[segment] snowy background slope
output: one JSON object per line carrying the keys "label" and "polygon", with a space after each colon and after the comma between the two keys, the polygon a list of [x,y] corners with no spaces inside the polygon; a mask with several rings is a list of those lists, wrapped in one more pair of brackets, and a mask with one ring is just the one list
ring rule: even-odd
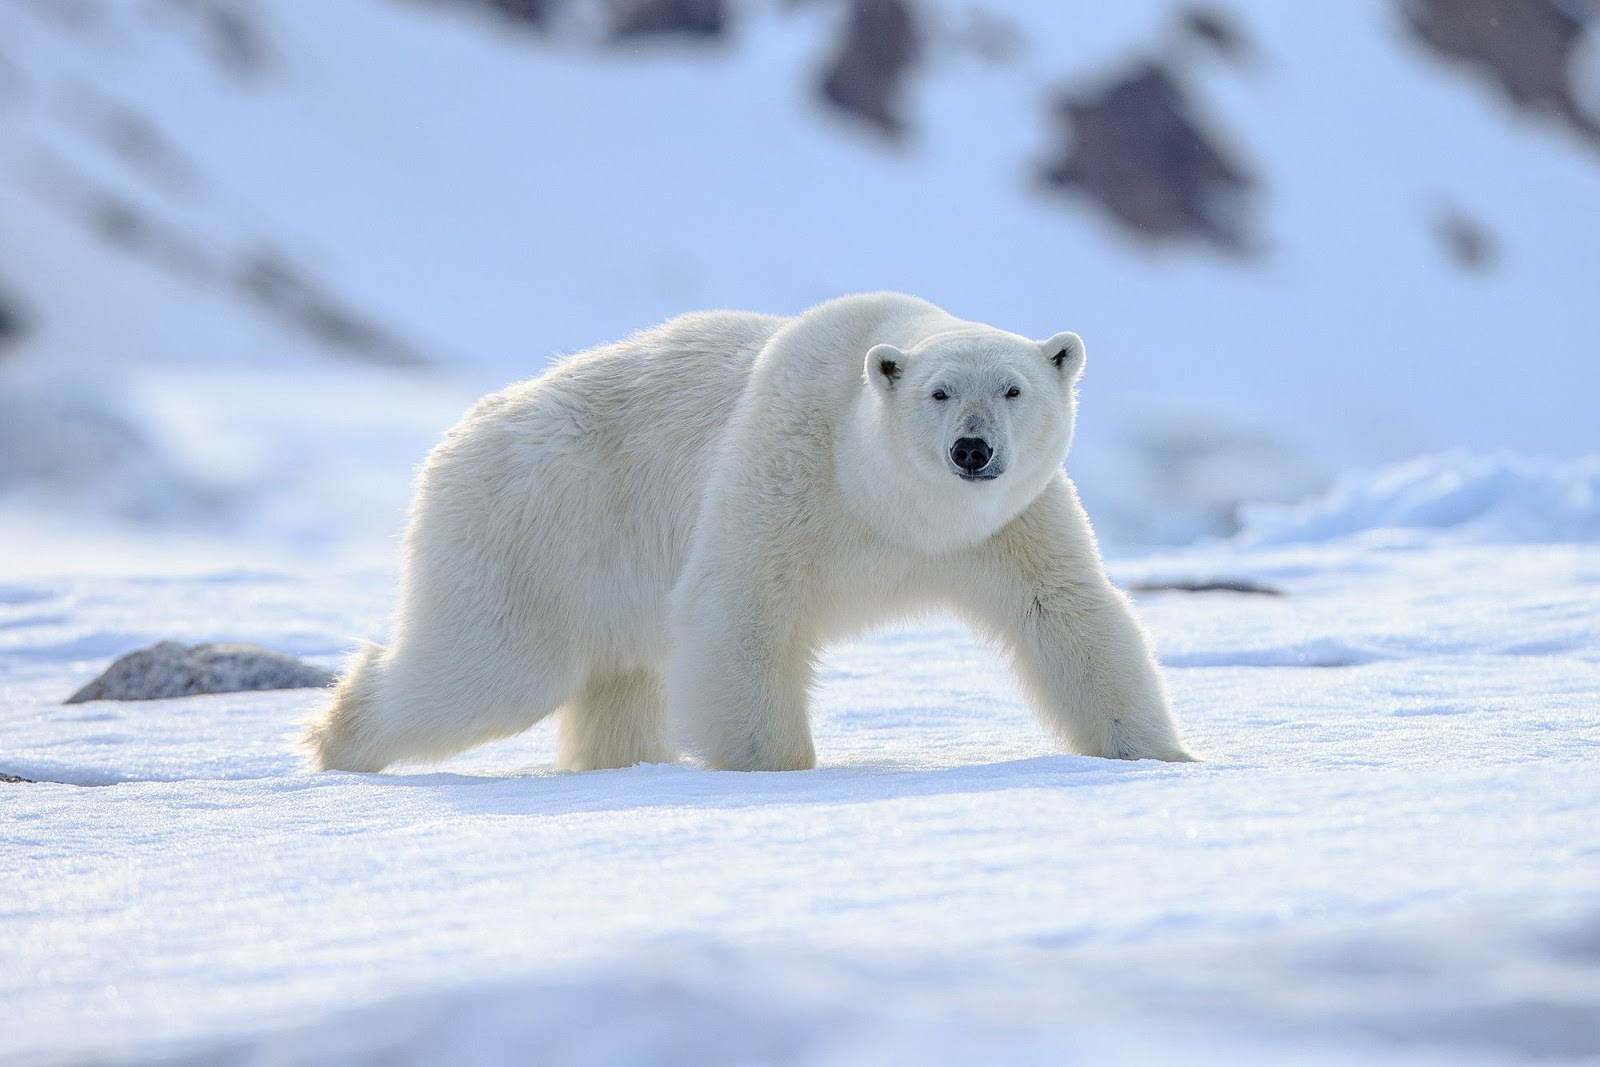
{"label": "snowy background slope", "polygon": [[[843,0],[729,3],[720,37],[606,40],[606,6],[569,0],[542,30],[472,0],[0,0],[0,777],[0,832],[0,1039],[8,1062],[738,1062],[1491,1063],[1600,1061],[1600,473],[1596,469],[1595,248],[1600,241],[1600,151],[1579,122],[1512,109],[1484,76],[1420,47],[1406,20],[1432,0],[1302,5],[1240,0],[1209,14],[1233,29],[1199,49],[1177,4],[918,3],[923,58],[900,92],[897,138],[819,103],[818,76],[852,17]],[[1126,585],[1243,578],[1284,595],[1139,595],[1200,765],[1111,764],[1052,752],[992,652],[940,619],[830,650],[817,699],[817,772],[727,776],[680,766],[557,775],[549,726],[441,765],[377,776],[307,775],[292,744],[316,693],[257,693],[135,704],[59,702],[118,654],[160,640],[256,640],[333,668],[356,638],[384,638],[410,471],[475,396],[572,351],[690,309],[727,305],[789,314],[832,294],[898,288],[1023,333],[1078,329],[1091,348],[1073,471]],[[1053,94],[1081,102],[1148,62],[1174,73],[1204,125],[1250,176],[1243,251],[1131,232],[1090,196],[1042,187],[1039,175],[1060,153]],[[1600,52],[1592,4],[1489,0],[1473,9],[1588,26],[1566,74],[1571,97],[1600,114]]]}
{"label": "snowy background slope", "polygon": [[[646,40],[605,48],[585,26],[533,33],[473,2],[7,1],[0,5],[0,293],[29,328],[0,365],[0,506],[30,514],[91,511],[200,528],[234,525],[313,550],[394,524],[405,495],[401,471],[475,394],[540,370],[549,359],[695,308],[733,307],[790,313],[842,292],[888,287],[924,295],[962,315],[1038,336],[1072,327],[1092,349],[1074,474],[1113,543],[1180,542],[1233,529],[1238,501],[1300,499],[1344,469],[1450,448],[1566,456],[1593,450],[1594,249],[1600,241],[1600,143],[1502,102],[1486,84],[1416,46],[1397,3],[1375,0],[1310,8],[1261,0],[1227,8],[1251,58],[1234,64],[1179,46],[1179,7],[1164,0],[1119,4],[1114,14],[1019,2],[981,7],[1006,48],[962,47],[967,7],[922,3],[923,61],[901,93],[908,134],[895,143],[817,103],[816,74],[846,22],[846,3],[736,3],[715,41]],[[1037,173],[1058,153],[1050,93],[1086,93],[1154,56],[1181,78],[1200,120],[1252,175],[1253,258],[1130,234],[1090,200],[1040,188]],[[1464,267],[1439,234],[1443,217],[1469,219],[1483,261]],[[1575,92],[1600,100],[1600,50],[1589,41],[1570,63]]]}

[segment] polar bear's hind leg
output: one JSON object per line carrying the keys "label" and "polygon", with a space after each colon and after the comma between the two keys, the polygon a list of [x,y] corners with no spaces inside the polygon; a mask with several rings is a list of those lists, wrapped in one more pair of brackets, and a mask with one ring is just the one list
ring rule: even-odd
{"label": "polar bear's hind leg", "polygon": [[372,705],[379,661],[383,653],[382,646],[368,642],[352,655],[334,690],[329,704],[308,728],[303,740],[316,770],[338,769],[343,770],[376,771],[383,767],[370,750],[369,737],[372,731]]}
{"label": "polar bear's hind leg", "polygon": [[305,737],[314,768],[326,770],[377,771],[399,761],[437,762],[480,744],[519,734],[555,711],[578,688],[571,666],[559,657],[534,655],[531,648],[480,650],[474,659],[457,649],[420,647],[414,635],[404,655],[369,644],[356,654],[323,713],[309,728]]}
{"label": "polar bear's hind leg", "polygon": [[628,767],[640,763],[669,762],[673,756],[663,740],[666,718],[666,699],[663,680],[655,669],[640,668],[616,671],[594,671],[578,695],[563,708],[559,717],[559,763],[563,769],[575,771]]}

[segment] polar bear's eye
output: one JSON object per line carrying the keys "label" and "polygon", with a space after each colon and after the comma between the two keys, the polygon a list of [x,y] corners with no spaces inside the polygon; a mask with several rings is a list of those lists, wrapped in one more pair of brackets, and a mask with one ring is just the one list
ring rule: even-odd
{"label": "polar bear's eye", "polygon": [[948,394],[942,389],[935,389],[931,395],[935,401],[945,401],[949,399]]}
{"label": "polar bear's eye", "polygon": [[1015,399],[1019,397],[1021,392],[1020,388],[1016,386],[1012,386],[1005,392],[1005,398],[1010,399]]}

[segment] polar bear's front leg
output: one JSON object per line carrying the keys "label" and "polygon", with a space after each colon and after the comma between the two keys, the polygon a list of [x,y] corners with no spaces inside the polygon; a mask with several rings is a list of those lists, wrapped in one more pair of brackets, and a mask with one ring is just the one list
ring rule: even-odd
{"label": "polar bear's front leg", "polygon": [[815,758],[806,705],[812,678],[812,655],[794,628],[794,604],[785,604],[776,590],[764,590],[737,564],[723,559],[713,564],[701,557],[692,562],[675,593],[673,651],[668,673],[669,716],[684,747],[712,768],[730,770],[794,770],[814,768]]}
{"label": "polar bear's front leg", "polygon": [[1185,761],[1195,759],[1181,744],[1156,658],[1127,598],[1106,577],[1089,524],[1070,482],[1062,474],[1022,515],[958,563],[952,576],[957,607],[1008,649],[1025,698],[1041,721],[1065,744],[1079,753],[1113,758]]}

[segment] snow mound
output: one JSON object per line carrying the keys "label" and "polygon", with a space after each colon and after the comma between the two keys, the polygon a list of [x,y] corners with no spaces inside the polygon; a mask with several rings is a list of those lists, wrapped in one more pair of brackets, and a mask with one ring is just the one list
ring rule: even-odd
{"label": "snow mound", "polygon": [[1294,506],[1259,504],[1243,508],[1241,539],[1251,543],[1318,542],[1376,530],[1447,531],[1453,540],[1498,543],[1590,542],[1600,540],[1600,455],[1565,461],[1537,460],[1505,454],[1481,456],[1453,452],[1417,458],[1373,473],[1352,473],[1343,477],[1325,494]]}
{"label": "snow mound", "polygon": [[150,435],[140,419],[106,391],[88,383],[46,374],[40,381],[17,381],[20,375],[0,373],[0,498],[29,497],[33,502],[54,504],[86,518],[189,523],[219,516],[225,507],[221,495],[198,479]]}

